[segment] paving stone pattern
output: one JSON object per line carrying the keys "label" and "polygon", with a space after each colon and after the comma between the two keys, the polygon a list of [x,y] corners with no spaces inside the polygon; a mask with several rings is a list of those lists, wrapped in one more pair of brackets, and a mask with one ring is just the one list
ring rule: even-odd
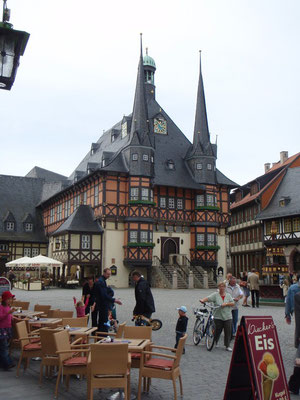
{"label": "paving stone pattern", "polygon": [[[178,316],[176,308],[182,305],[187,306],[189,319],[188,330],[188,338],[186,346],[186,352],[181,361],[181,368],[183,380],[184,399],[193,400],[202,400],[223,399],[230,362],[232,353],[225,351],[223,344],[223,338],[220,339],[220,346],[209,353],[203,343],[195,347],[192,341],[192,331],[195,320],[192,309],[199,306],[199,299],[204,297],[213,292],[213,290],[171,290],[153,289],[157,312],[152,316],[163,320],[163,327],[158,331],[153,333],[153,341],[157,344],[173,347],[175,343],[175,327]],[[40,362],[31,360],[29,368],[24,375],[22,369],[19,378],[15,378],[15,369],[8,372],[0,371],[0,399],[52,399],[54,393],[55,379],[45,380],[41,388],[38,382],[38,375]],[[284,308],[276,306],[262,306],[258,309],[240,307],[240,315],[259,315],[272,316],[276,324],[287,377],[292,373],[295,350],[293,346],[294,322],[289,327],[284,321]],[[19,300],[30,301],[30,310],[36,303],[43,304],[51,304],[53,308],[68,310],[74,309],[73,302],[73,296],[79,299],[81,295],[81,289],[51,289],[44,291],[30,292],[14,289],[14,293]],[[120,322],[126,321],[132,326],[131,317],[135,302],[133,289],[115,289],[115,295],[123,301],[123,306],[117,306],[117,316]],[[173,390],[171,381],[155,380],[153,378],[149,395],[143,394],[142,399],[155,400],[173,398]],[[70,383],[70,389],[67,393],[64,386],[60,384],[59,399],[86,399],[86,380],[81,381],[72,376]],[[132,393],[137,394],[138,370],[132,369],[131,385]],[[100,400],[105,399],[110,395],[108,391],[102,392],[94,390],[94,398]],[[18,360],[19,352],[15,350],[13,354],[13,359]],[[292,400],[300,396],[291,396]],[[179,386],[177,382],[177,390],[179,395]]]}

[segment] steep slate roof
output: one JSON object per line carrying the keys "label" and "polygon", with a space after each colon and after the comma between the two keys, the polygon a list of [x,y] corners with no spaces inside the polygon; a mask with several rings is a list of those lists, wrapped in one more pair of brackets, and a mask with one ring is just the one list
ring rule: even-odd
{"label": "steep slate roof", "polygon": [[60,181],[65,180],[68,178],[67,177],[53,172],[36,166],[30,171],[25,176],[25,177],[32,178],[39,178],[43,179],[48,182],[51,181],[51,182],[56,181]]}
{"label": "steep slate roof", "polygon": [[[142,145],[154,147],[155,151],[154,156],[154,176],[153,180],[154,184],[195,189],[203,188],[204,186],[196,182],[185,160],[186,156],[193,147],[191,143],[183,133],[176,125],[159,104],[153,96],[146,96],[146,103],[145,100],[145,94],[142,59],[142,54],[140,57],[135,96],[133,114],[125,117],[102,135],[97,142],[92,144],[93,151],[89,151],[68,179],[74,183],[76,176],[76,170],[81,173],[81,178],[88,174],[88,166],[91,162],[99,166],[95,169],[107,171],[128,173],[129,169],[126,161],[123,152],[135,139]],[[210,144],[206,112],[202,75],[200,70],[197,104],[197,109],[200,103],[201,109],[196,116],[195,131],[199,138],[198,130],[201,129],[201,147],[208,154],[216,156],[213,146]],[[163,117],[167,122],[168,135],[154,133],[153,121],[156,116]],[[229,179],[217,169],[216,174],[217,184],[227,185],[231,187],[236,187],[239,185]],[[121,125],[124,118],[132,122],[131,128],[126,137],[122,138],[121,131]],[[172,170],[167,167],[168,160],[173,160],[176,169]],[[111,152],[112,155],[106,157],[105,166],[101,166],[104,155],[104,151],[108,156]],[[114,135],[114,139],[112,142],[112,135]]]}
{"label": "steep slate roof", "polygon": [[65,232],[81,232],[98,233],[102,233],[103,229],[97,220],[94,219],[94,213],[90,205],[80,205],[71,215],[53,234],[54,236]]}
{"label": "steep slate roof", "polygon": [[[295,168],[288,168],[285,175],[268,206],[262,211],[258,214],[256,218],[262,220],[266,219],[277,218],[287,216],[300,215],[300,166]],[[279,201],[283,198],[289,198],[289,200],[284,207],[279,207]]]}
{"label": "steep slate roof", "polygon": [[[44,181],[43,179],[12,176],[0,175],[0,230],[1,240],[10,240],[34,242],[47,242],[44,232],[41,211],[35,207],[40,202]],[[4,221],[8,215],[13,215],[16,223],[15,230],[13,231],[6,231]],[[32,218],[33,228],[33,232],[26,232],[24,228],[24,222],[29,214]]]}
{"label": "steep slate roof", "polygon": [[[244,185],[239,187],[237,190],[240,190],[245,193],[244,197],[238,202],[234,201],[229,208],[232,210],[238,207],[246,204],[251,202],[259,197],[262,193],[272,183],[274,178],[285,168],[286,168],[294,161],[299,157],[300,153],[298,153],[288,158],[282,163],[280,162],[274,163],[273,167],[264,174],[256,178]],[[251,196],[250,190],[251,184],[257,182],[259,186],[259,191]]]}

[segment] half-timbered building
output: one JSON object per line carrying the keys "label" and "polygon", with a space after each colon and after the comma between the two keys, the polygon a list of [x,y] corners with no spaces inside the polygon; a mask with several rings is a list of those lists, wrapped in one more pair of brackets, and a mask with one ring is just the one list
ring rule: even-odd
{"label": "half-timbered building", "polygon": [[[151,280],[155,269],[165,287],[175,267],[184,282],[191,268],[199,278],[204,268],[213,278],[218,265],[226,269],[226,230],[229,224],[229,190],[237,185],[216,169],[217,145],[211,143],[207,119],[202,73],[200,69],[193,142],[192,144],[171,119],[156,99],[155,75],[156,67],[154,60],[147,54],[143,58],[141,49],[132,114],[124,116],[96,142],[92,144],[89,151],[69,178],[69,185],[40,204],[46,234],[50,238],[49,255],[57,258],[57,249],[62,249],[62,243],[70,243],[70,239],[61,239],[60,234],[77,208],[81,205],[89,206],[94,218],[100,225],[103,230],[101,260],[97,258],[89,260],[90,266],[96,267],[99,274],[101,267],[113,267],[115,272],[111,282],[117,286],[127,286],[133,269],[137,268]],[[68,258],[69,265],[76,262],[83,268],[83,247],[77,251],[77,260]],[[92,271],[82,268],[82,274],[86,275]],[[81,233],[86,236],[87,228]]]}
{"label": "half-timbered building", "polygon": [[[272,165],[269,163],[265,163],[265,173],[259,177],[234,190],[231,206],[231,225],[229,229],[231,261],[234,274],[240,277],[241,271],[249,271],[253,268],[257,269],[266,283],[270,283],[268,273],[277,273],[286,272],[286,265],[291,274],[298,269],[299,251],[299,207],[298,192],[300,157],[300,152],[288,158],[288,152],[284,151],[280,153],[280,161]],[[285,267],[274,271],[269,264],[273,264],[274,268],[280,266]]]}
{"label": "half-timbered building", "polygon": [[[80,268],[81,277],[100,273],[103,267],[113,267],[112,284],[119,287],[128,287],[132,270],[137,268],[153,283],[169,287],[172,283],[173,272],[177,271],[177,280],[186,288],[191,270],[196,285],[201,286],[205,270],[211,279],[215,279],[217,267],[222,267],[225,273],[228,260],[227,230],[230,221],[229,192],[236,184],[221,173],[216,167],[217,145],[211,142],[207,118],[203,80],[200,61],[200,68],[193,139],[192,144],[156,100],[155,74],[156,68],[154,60],[147,54],[143,57],[141,48],[132,113],[122,117],[94,143],[69,178],[55,176],[36,167],[24,179],[40,182],[40,195],[30,200],[32,208],[42,219],[44,244],[48,242],[48,255],[65,263],[59,277],[71,276]],[[5,203],[2,207],[2,222],[8,221],[12,207]],[[16,201],[22,206],[23,197],[19,196]],[[11,253],[11,257],[25,255],[21,253]],[[0,231],[0,244],[3,236]]]}

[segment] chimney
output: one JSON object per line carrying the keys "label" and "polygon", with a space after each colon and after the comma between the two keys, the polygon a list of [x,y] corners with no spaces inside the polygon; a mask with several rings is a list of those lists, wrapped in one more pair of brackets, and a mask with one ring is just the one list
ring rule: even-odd
{"label": "chimney", "polygon": [[267,173],[270,168],[271,168],[271,164],[269,163],[265,163],[264,166],[265,173]]}
{"label": "chimney", "polygon": [[281,151],[280,154],[280,163],[283,164],[288,158],[288,151]]}

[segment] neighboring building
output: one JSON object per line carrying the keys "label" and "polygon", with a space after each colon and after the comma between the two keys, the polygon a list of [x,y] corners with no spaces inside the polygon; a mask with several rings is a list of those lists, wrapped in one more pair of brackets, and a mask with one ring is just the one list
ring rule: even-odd
{"label": "neighboring building", "polygon": [[282,272],[287,272],[292,275],[295,274],[300,274],[300,153],[298,157],[289,165],[285,167],[273,182],[274,188],[273,194],[263,209],[256,217],[263,222],[264,230],[264,244],[267,252],[266,262],[263,268],[266,274],[279,274]]}
{"label": "neighboring building", "polygon": [[[291,206],[284,207],[280,207],[279,202],[274,201],[285,186],[284,184],[288,176],[289,185],[294,187],[293,194],[299,185],[299,175],[295,174],[300,164],[300,153],[296,154],[292,157],[288,157],[288,153],[284,151],[280,153],[280,161],[276,163],[271,167],[270,163],[265,164],[265,174],[234,190],[232,195],[231,212],[231,226],[228,230],[230,239],[230,247],[232,268],[235,275],[240,276],[241,272],[250,270],[255,267],[261,274],[265,273],[262,268],[266,263],[271,251],[276,251],[267,248],[271,245],[271,226],[277,212],[278,217],[275,222],[278,226],[278,238],[283,238],[282,219],[284,212],[288,213],[292,210]],[[284,214],[290,216],[290,222],[291,226],[288,240],[294,250],[285,248],[283,256],[284,258],[284,265],[290,263],[290,270],[292,270],[290,252],[294,251],[297,264],[297,257],[294,246],[297,241],[298,233],[293,229],[297,228],[297,216],[292,216],[292,214]],[[294,197],[293,204],[293,213],[297,208],[296,203],[299,211],[299,200]],[[286,189],[284,195],[282,192],[282,196],[290,196]],[[283,263],[283,258],[280,258],[280,263]],[[266,220],[265,225],[261,220]],[[278,253],[273,256],[281,256]]]}
{"label": "neighboring building", "polygon": [[50,174],[46,177],[42,178],[38,176],[32,177],[20,177],[0,175],[0,272],[0,276],[5,270],[5,263],[12,260],[25,256],[32,257],[40,254],[47,255],[48,239],[45,235],[41,210],[37,209],[36,206],[43,198],[45,191],[53,193],[50,189],[51,183],[50,179],[58,179],[57,175],[41,169],[35,169],[30,172],[46,172]]}
{"label": "neighboring building", "polygon": [[[82,275],[99,274],[103,267],[113,267],[112,284],[122,288],[128,286],[132,270],[137,268],[150,280],[158,277],[165,287],[172,279],[172,271],[177,268],[180,281],[186,286],[190,269],[194,271],[196,284],[200,284],[204,268],[211,278],[215,278],[217,267],[223,267],[226,273],[228,249],[226,245],[226,233],[230,222],[229,191],[237,185],[216,169],[217,145],[211,143],[207,119],[202,73],[200,69],[193,143],[188,140],[156,100],[154,80],[156,68],[154,60],[148,54],[143,58],[141,49],[132,115],[125,116],[109,130],[105,132],[96,143],[92,143],[91,148],[67,181],[61,178],[61,187],[51,193],[54,185],[49,183],[50,188],[41,201],[36,201],[37,210],[42,213],[45,232],[49,241],[48,255],[64,261],[63,274],[68,274],[77,265],[81,266]],[[89,222],[82,217],[83,211],[89,214]]]}

